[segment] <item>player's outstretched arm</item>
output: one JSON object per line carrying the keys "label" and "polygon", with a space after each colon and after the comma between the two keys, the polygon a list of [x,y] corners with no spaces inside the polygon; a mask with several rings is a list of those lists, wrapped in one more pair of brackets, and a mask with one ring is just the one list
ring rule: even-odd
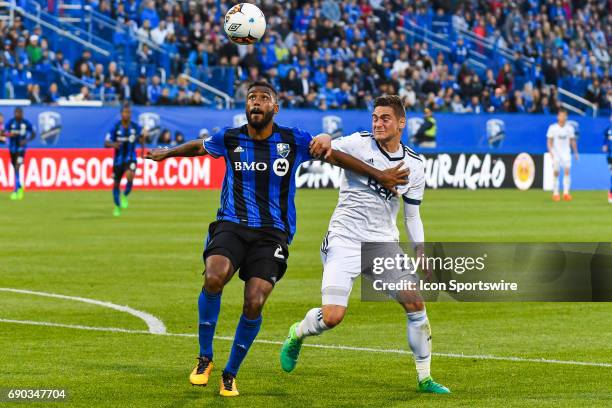
{"label": "player's outstretched arm", "polygon": [[398,194],[396,187],[400,185],[404,185],[408,183],[409,169],[402,169],[403,162],[394,167],[381,171],[348,154],[332,149],[329,157],[326,161],[330,163],[362,175],[370,177],[376,180],[385,188],[394,194]]}
{"label": "player's outstretched arm", "polygon": [[370,177],[378,181],[383,187],[397,195],[396,186],[407,184],[408,181],[409,169],[401,169],[402,164],[392,168],[382,171],[368,165],[364,162],[350,155],[331,148],[331,136],[327,134],[320,134],[314,138],[310,144],[310,152],[312,156],[356,173]]}
{"label": "player's outstretched arm", "polygon": [[185,143],[170,149],[164,148],[153,149],[146,153],[145,158],[157,161],[161,161],[171,157],[186,157],[203,156],[208,154],[203,145],[202,140],[196,139]]}

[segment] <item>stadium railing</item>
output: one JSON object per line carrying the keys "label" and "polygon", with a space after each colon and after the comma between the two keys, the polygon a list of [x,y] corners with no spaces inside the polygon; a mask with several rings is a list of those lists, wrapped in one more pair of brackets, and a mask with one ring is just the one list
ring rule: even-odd
{"label": "stadium railing", "polygon": [[569,110],[582,116],[586,116],[590,113],[593,117],[597,117],[598,111],[597,105],[580,96],[575,94],[564,88],[558,87],[557,90],[560,96],[560,100],[563,107]]}

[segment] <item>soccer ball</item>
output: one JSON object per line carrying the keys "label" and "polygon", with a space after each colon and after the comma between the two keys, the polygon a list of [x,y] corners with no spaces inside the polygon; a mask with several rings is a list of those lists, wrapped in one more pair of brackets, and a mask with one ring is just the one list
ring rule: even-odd
{"label": "soccer ball", "polygon": [[224,29],[229,39],[236,43],[242,45],[254,44],[262,38],[266,29],[266,23],[264,14],[257,6],[247,3],[241,3],[233,6],[226,14],[225,19]]}

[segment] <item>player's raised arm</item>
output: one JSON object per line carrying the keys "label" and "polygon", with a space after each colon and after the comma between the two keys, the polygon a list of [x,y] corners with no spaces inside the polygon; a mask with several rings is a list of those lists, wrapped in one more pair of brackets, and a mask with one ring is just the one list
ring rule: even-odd
{"label": "player's raised arm", "polygon": [[157,161],[162,161],[171,157],[188,157],[203,156],[208,154],[208,152],[205,148],[201,139],[198,139],[190,141],[173,148],[159,148],[150,150],[145,156],[145,158]]}
{"label": "player's raised arm", "polygon": [[407,183],[409,173],[409,169],[402,169],[402,164],[382,171],[377,169],[354,157],[346,153],[331,148],[331,136],[327,134],[321,134],[314,138],[310,145],[310,151],[312,156],[356,173],[370,177],[376,180],[385,188],[397,195],[396,187]]}

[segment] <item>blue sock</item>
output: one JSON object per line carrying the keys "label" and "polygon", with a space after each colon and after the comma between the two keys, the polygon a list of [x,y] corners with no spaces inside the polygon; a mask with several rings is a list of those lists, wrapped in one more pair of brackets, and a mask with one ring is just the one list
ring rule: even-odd
{"label": "blue sock", "polygon": [[116,206],[120,206],[120,190],[119,186],[114,186],[113,189],[113,196],[114,202]]}
{"label": "blue sock", "polygon": [[211,360],[213,359],[213,349],[212,344],[216,325],[220,309],[221,299],[221,293],[213,294],[209,293],[203,288],[199,296],[198,302],[199,318],[199,334],[200,356],[204,356]]}
{"label": "blue sock", "polygon": [[133,183],[132,181],[128,181],[125,188],[124,193],[125,196],[128,196],[131,191]]}
{"label": "blue sock", "polygon": [[231,351],[230,357],[224,371],[236,376],[242,362],[246,356],[250,347],[255,339],[260,329],[262,321],[262,316],[260,316],[254,320],[249,320],[243,315],[242,315],[236,330],[235,336]]}
{"label": "blue sock", "polygon": [[15,169],[15,172],[14,177],[15,175],[14,191],[16,191],[20,189],[21,188],[20,177],[20,173],[18,169],[19,168]]}

